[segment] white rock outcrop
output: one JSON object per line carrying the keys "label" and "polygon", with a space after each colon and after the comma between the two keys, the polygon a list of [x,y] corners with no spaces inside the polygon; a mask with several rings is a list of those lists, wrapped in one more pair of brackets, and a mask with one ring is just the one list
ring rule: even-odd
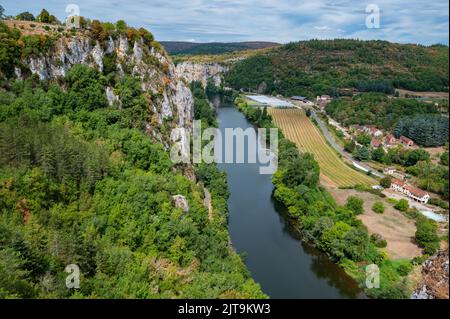
{"label": "white rock outcrop", "polygon": [[220,86],[223,81],[223,74],[228,71],[228,67],[222,65],[217,63],[196,63],[187,61],[179,63],[176,67],[176,74],[181,78],[182,78],[189,83],[193,81],[201,82],[205,88],[209,79],[212,79],[215,85]]}
{"label": "white rock outcrop", "polygon": [[174,204],[175,202],[175,207],[182,209],[182,211],[186,213],[187,212],[189,211],[189,207],[188,203],[186,199],[183,195],[175,195],[174,197],[173,195]]}
{"label": "white rock outcrop", "polygon": [[113,88],[109,87],[107,87],[106,90],[106,95],[108,102],[109,106],[116,106],[117,108],[121,108],[121,102],[119,96],[114,93]]}
{"label": "white rock outcrop", "polygon": [[[93,41],[89,37],[80,35],[75,37],[59,38],[49,53],[30,57],[22,63],[29,68],[32,74],[36,74],[42,80],[55,80],[66,75],[69,70],[76,64],[83,64],[96,69],[102,72],[105,55],[116,53],[116,73],[123,78],[127,72],[140,79],[142,91],[153,98],[148,100],[149,117],[154,116],[160,126],[164,119],[173,121],[175,128],[184,128],[185,135],[192,132],[193,97],[188,87],[177,73],[174,65],[164,52],[160,52],[153,47],[146,46],[141,38],[131,44],[125,36],[121,36],[117,39],[110,38],[102,45],[97,41]],[[105,94],[110,106],[121,107],[122,103],[112,87],[106,87]],[[187,151],[189,147],[189,140],[187,136],[183,136],[181,140],[183,144],[182,148]],[[165,137],[173,143],[180,142],[179,138],[175,138],[170,133]],[[152,132],[152,136],[162,136],[153,132],[151,127],[145,130]],[[15,75],[19,78],[22,74],[17,70]],[[146,56],[153,56],[153,59],[145,59]]]}

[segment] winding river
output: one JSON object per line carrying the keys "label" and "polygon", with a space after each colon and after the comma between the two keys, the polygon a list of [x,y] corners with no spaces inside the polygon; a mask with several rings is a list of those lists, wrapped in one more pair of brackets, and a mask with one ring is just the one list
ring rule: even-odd
{"label": "winding river", "polygon": [[[229,230],[233,246],[237,252],[245,256],[245,262],[254,280],[260,284],[264,292],[272,298],[324,298],[328,299],[345,298],[360,298],[365,296],[352,278],[351,278],[325,255],[310,245],[302,241],[299,235],[290,224],[283,207],[271,197],[274,189],[270,175],[259,175],[259,164],[219,164],[220,169],[226,171],[231,195],[229,201]],[[225,128],[241,128],[245,129],[252,126],[239,111],[230,104],[222,101],[217,97],[212,100],[218,110],[218,118],[220,129],[223,135]]]}

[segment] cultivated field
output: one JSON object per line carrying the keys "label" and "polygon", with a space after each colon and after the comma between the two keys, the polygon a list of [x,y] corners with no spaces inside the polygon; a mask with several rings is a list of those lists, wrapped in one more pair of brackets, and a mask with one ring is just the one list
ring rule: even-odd
{"label": "cultivated field", "polygon": [[281,109],[271,108],[267,110],[273,117],[275,123],[283,132],[286,137],[297,144],[300,150],[304,152],[308,152],[314,154],[315,158],[318,162],[320,166],[322,174],[326,176],[330,179],[339,187],[353,186],[357,184],[375,185],[376,181],[370,177],[353,169],[344,163],[342,159],[338,157],[334,150],[326,143],[324,138],[320,133],[318,129],[306,116],[303,110],[297,109]]}

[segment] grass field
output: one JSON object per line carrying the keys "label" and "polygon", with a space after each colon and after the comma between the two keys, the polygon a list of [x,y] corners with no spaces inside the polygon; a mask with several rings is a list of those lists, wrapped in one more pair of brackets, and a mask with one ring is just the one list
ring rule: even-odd
{"label": "grass field", "polygon": [[315,158],[318,162],[322,173],[332,181],[339,187],[344,187],[353,186],[357,184],[371,185],[375,185],[376,181],[372,178],[349,167],[343,161],[325,141],[324,137],[320,133],[317,127],[308,119],[303,110],[297,109],[281,109],[271,108],[267,110],[273,117],[274,122],[283,132],[288,139],[296,143],[300,150],[304,152],[308,152],[314,154]]}

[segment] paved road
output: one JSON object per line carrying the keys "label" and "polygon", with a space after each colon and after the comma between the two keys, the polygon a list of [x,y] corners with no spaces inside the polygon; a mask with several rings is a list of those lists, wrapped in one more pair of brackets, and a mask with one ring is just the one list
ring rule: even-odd
{"label": "paved road", "polygon": [[361,167],[368,171],[371,171],[373,175],[384,179],[385,175],[376,171],[372,168],[365,164],[361,162],[356,160],[349,154],[340,148],[340,146],[334,141],[325,125],[321,119],[319,119],[315,111],[311,110],[312,114],[312,116],[317,122],[321,130],[325,136],[328,141],[335,150],[339,152],[342,156],[346,158],[353,163],[360,166]]}

